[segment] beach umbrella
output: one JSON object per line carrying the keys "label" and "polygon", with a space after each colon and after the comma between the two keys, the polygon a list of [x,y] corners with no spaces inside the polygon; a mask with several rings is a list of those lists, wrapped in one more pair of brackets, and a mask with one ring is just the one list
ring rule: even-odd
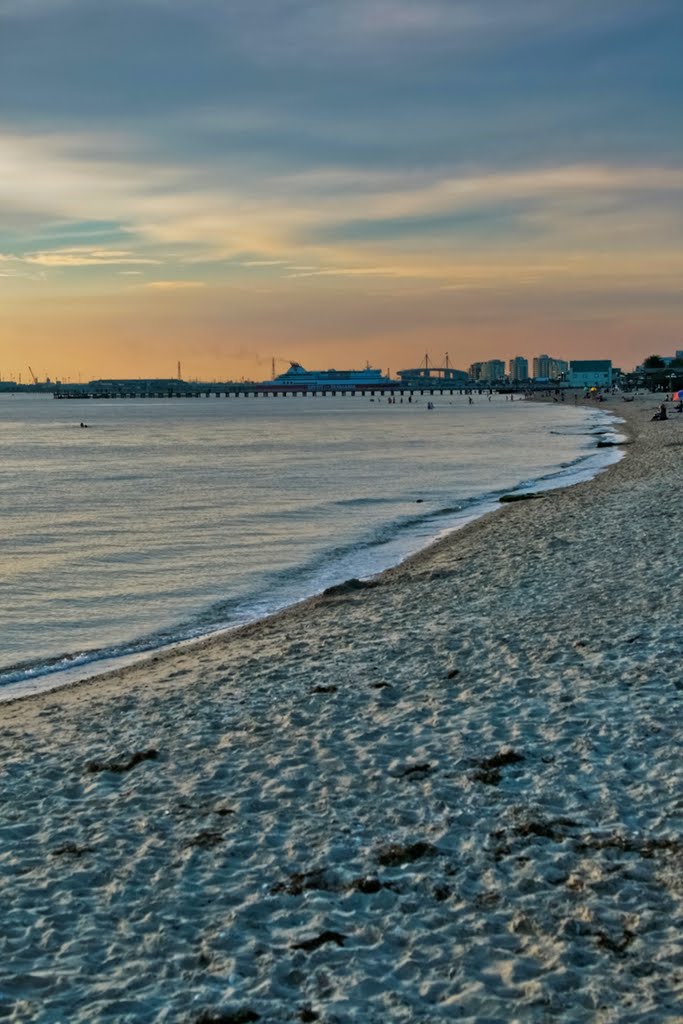
{"label": "beach umbrella", "polygon": [[683,401],[683,390],[677,390],[679,391],[673,393],[672,400],[675,401]]}

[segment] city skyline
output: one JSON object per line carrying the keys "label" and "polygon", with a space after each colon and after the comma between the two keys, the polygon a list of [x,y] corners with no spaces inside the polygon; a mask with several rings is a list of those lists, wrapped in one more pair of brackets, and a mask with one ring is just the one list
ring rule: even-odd
{"label": "city skyline", "polygon": [[180,359],[187,377],[267,379],[273,359],[298,361],[313,368],[373,365],[395,370],[418,364],[425,351],[449,354],[459,369],[499,354],[555,352],[567,360],[602,356],[628,369],[652,352],[668,354],[680,346],[681,135],[676,126],[682,91],[678,45],[683,17],[674,0],[608,0],[599,6],[568,0],[549,6],[530,0],[428,0],[351,0],[343,5],[265,0],[254,6],[205,0],[125,0],[109,10],[87,0],[0,0],[0,300],[0,371],[4,379],[32,369],[41,377],[169,376]]}
{"label": "city skyline", "polygon": [[[530,357],[518,354],[504,358],[491,357],[474,361],[467,366],[456,366],[448,351],[435,359],[430,352],[424,353],[421,362],[404,367],[390,368],[374,367],[393,379],[397,379],[397,375],[412,369],[428,368],[432,370],[445,367],[467,374],[471,380],[486,379],[517,381],[557,378],[569,371],[573,359],[566,360],[560,357],[546,353],[539,353]],[[204,378],[183,371],[180,361],[167,373],[156,373],[135,377],[128,374],[111,374],[89,379],[80,374],[75,378],[67,374],[36,373],[31,365],[12,373],[0,368],[0,383],[36,384],[43,383],[85,383],[101,380],[183,380],[189,382],[216,382],[241,381],[257,383],[269,381],[283,371],[279,364],[290,362],[293,366],[297,361],[270,359],[270,373],[263,377],[248,378],[243,375],[239,378],[215,375]],[[629,367],[617,367],[613,359],[603,353],[599,358],[607,361],[621,372],[631,373],[641,368],[646,356],[642,356],[636,365]],[[666,363],[674,360],[683,361],[683,350],[677,349],[673,352],[647,355],[657,355]],[[336,369],[341,371],[360,370],[363,366],[353,367],[340,364],[335,367],[309,366],[304,369],[327,371]],[[489,369],[495,364],[498,372],[492,376]],[[368,369],[373,365],[368,360],[364,365]]]}
{"label": "city skyline", "polygon": [[[471,381],[512,382],[558,379],[569,373],[570,369],[582,360],[566,360],[545,354],[536,355],[531,358],[519,355],[505,359],[493,358],[472,362],[467,368],[455,366],[446,352],[443,359],[433,359],[427,352],[419,366],[385,370],[386,376],[395,381],[407,373],[430,371],[439,379],[445,367],[467,378]],[[184,373],[178,361],[175,374],[162,375],[157,374],[146,377],[115,376],[111,375],[83,381],[81,374],[77,381],[67,375],[51,377],[45,374],[41,377],[28,365],[28,375],[21,372],[8,375],[0,370],[0,384],[38,385],[102,383],[108,381],[123,383],[154,381],[160,382],[178,380],[190,383],[202,383],[202,379]],[[204,383],[267,383],[278,376],[278,371],[271,359],[271,374],[263,379],[217,377],[205,378]],[[322,372],[358,372],[364,369],[379,373],[383,372],[382,368],[374,367],[368,362],[365,367],[303,367],[293,361],[290,366],[305,370],[318,370]],[[663,357],[664,362],[676,360],[683,363],[683,350],[676,350],[674,355]],[[616,371],[629,373],[641,367],[635,367],[631,371],[614,365],[613,360],[605,359]]]}

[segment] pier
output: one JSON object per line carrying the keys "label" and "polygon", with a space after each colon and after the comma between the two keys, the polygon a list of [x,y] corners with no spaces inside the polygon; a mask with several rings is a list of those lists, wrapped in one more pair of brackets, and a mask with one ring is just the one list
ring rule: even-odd
{"label": "pier", "polygon": [[308,397],[313,398],[340,397],[404,397],[480,393],[489,392],[489,389],[441,379],[426,379],[412,382],[394,382],[373,386],[353,385],[348,387],[326,386],[312,388],[305,385],[281,385],[250,383],[200,383],[176,381],[164,382],[131,381],[119,384],[94,382],[82,385],[53,385],[53,398],[63,400],[129,399],[208,398],[247,398]]}

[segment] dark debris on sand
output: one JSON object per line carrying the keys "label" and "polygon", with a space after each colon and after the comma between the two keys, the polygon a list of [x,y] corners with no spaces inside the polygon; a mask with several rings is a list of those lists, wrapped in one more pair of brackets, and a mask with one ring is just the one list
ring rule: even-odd
{"label": "dark debris on sand", "polygon": [[433,887],[433,897],[439,902],[445,902],[452,894],[452,889],[444,883],[439,883]]}
{"label": "dark debris on sand", "polygon": [[596,932],[596,940],[598,946],[614,954],[619,956],[623,955],[636,936],[634,932],[624,927],[623,933],[621,938],[617,940],[613,938],[603,931]]}
{"label": "dark debris on sand", "polygon": [[292,944],[291,948],[295,950],[302,950],[306,952],[312,952],[324,945],[332,942],[340,947],[344,946],[347,936],[335,931],[329,930],[325,930],[318,935],[300,942]]}
{"label": "dark debris on sand", "polygon": [[306,872],[298,872],[293,874],[285,881],[274,884],[270,889],[271,895],[283,894],[299,896],[308,891],[323,891],[332,892],[355,891],[365,894],[373,894],[385,888],[396,891],[396,887],[392,882],[385,883],[373,875],[359,877],[346,884],[337,881],[326,868],[317,868]]}
{"label": "dark debris on sand", "polygon": [[293,874],[284,882],[277,883],[269,888],[272,895],[283,893],[290,895],[300,895],[307,891],[334,891],[338,888],[328,874],[326,868],[319,868],[304,872],[297,872]]}
{"label": "dark debris on sand", "polygon": [[549,819],[531,817],[509,830],[499,829],[490,834],[494,859],[500,860],[512,853],[512,842],[516,839],[542,838],[557,843],[570,840],[576,853],[598,852],[604,850],[616,850],[626,854],[634,854],[645,859],[652,859],[658,855],[679,860],[683,859],[683,837],[658,837],[625,834],[620,832],[598,833],[586,831],[577,836],[576,830],[584,830],[586,826],[568,817]]}
{"label": "dark debris on sand", "polygon": [[371,589],[379,585],[377,581],[366,581],[356,578],[351,578],[340,584],[329,587],[322,592],[322,597],[333,597],[344,596],[362,590]]}
{"label": "dark debris on sand", "polygon": [[417,763],[408,765],[401,769],[397,773],[398,777],[410,780],[417,781],[425,778],[434,772],[434,767],[429,763],[426,762],[422,763]]}
{"label": "dark debris on sand", "polygon": [[299,1020],[304,1024],[312,1024],[319,1019],[319,1014],[309,1006],[303,1006],[299,1012]]}
{"label": "dark debris on sand", "polygon": [[643,836],[630,836],[615,832],[607,835],[590,834],[578,840],[577,847],[579,851],[608,849],[612,848],[627,853],[635,853],[646,859],[651,859],[658,853],[670,853],[677,857],[683,856],[683,838],[675,837],[665,837],[659,838]]}
{"label": "dark debris on sand", "polygon": [[477,768],[472,777],[475,781],[479,781],[489,785],[498,785],[502,779],[502,769],[511,765],[524,761],[524,756],[512,750],[506,750],[494,755],[479,762]]}
{"label": "dark debris on sand", "polygon": [[399,891],[398,887],[392,882],[383,882],[375,876],[365,876],[355,879],[347,888],[365,894],[373,894],[383,889],[388,889],[397,892]]}
{"label": "dark debris on sand", "polygon": [[94,848],[87,845],[80,845],[72,841],[66,841],[58,847],[51,851],[50,855],[53,856],[70,855],[79,857],[86,853],[94,852]]}
{"label": "dark debris on sand", "polygon": [[222,842],[224,837],[221,832],[209,830],[204,830],[199,833],[187,841],[184,845],[187,847],[210,848],[215,846]]}
{"label": "dark debris on sand", "polygon": [[436,856],[439,851],[433,844],[425,841],[418,841],[411,844],[390,844],[381,848],[377,854],[377,861],[384,866],[399,866],[406,863],[412,863],[423,858]]}
{"label": "dark debris on sand", "polygon": [[234,1010],[205,1010],[199,1016],[195,1018],[193,1024],[252,1024],[260,1020],[260,1015],[250,1008],[241,1008]]}
{"label": "dark debris on sand", "polygon": [[104,772],[125,773],[144,761],[157,759],[158,755],[158,750],[151,748],[145,751],[138,751],[134,753],[127,759],[115,760],[106,762],[98,761],[91,761],[86,764],[86,770],[91,773]]}

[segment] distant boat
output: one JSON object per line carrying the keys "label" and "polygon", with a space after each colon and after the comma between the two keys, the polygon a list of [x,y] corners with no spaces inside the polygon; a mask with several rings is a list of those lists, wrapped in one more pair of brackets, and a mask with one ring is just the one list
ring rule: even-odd
{"label": "distant boat", "polygon": [[385,385],[390,383],[390,378],[381,374],[381,370],[372,368],[368,365],[364,370],[338,370],[334,369],[313,371],[308,371],[299,362],[291,362],[288,370],[271,380],[263,383],[279,386],[295,386],[304,389],[333,390],[351,390],[357,387],[369,387]]}

